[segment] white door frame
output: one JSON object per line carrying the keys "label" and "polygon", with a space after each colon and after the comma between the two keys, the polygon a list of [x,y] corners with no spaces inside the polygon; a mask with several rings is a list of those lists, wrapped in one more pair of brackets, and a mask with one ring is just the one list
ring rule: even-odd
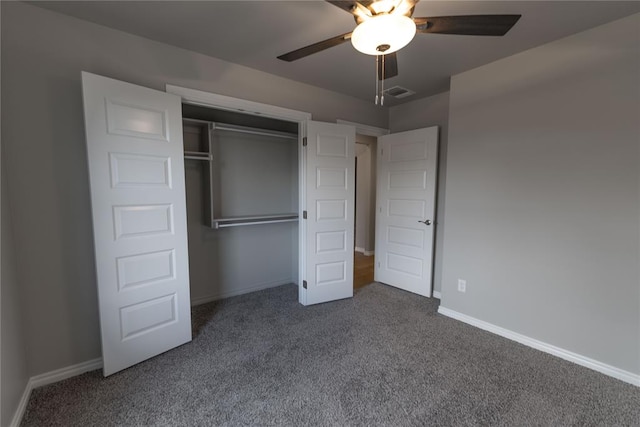
{"label": "white door frame", "polygon": [[[339,119],[335,121],[339,124],[348,124],[356,127],[356,133],[363,135],[372,136],[377,138],[386,135],[391,134],[390,130],[350,121]],[[434,242],[433,249],[435,258],[435,231],[437,226],[436,215],[437,209],[434,208],[433,220],[434,230]],[[431,295],[434,297],[439,299],[441,297],[440,292],[434,291],[433,288],[434,284],[432,282],[431,291],[432,289]],[[436,174],[436,194],[435,207],[437,207],[437,185],[438,177]],[[374,209],[374,221],[376,221],[376,217],[379,209]],[[432,277],[433,279],[434,258],[431,259],[432,268]],[[377,184],[373,190],[375,194],[377,191]],[[439,166],[439,159],[438,164]],[[374,252],[375,254],[375,247]]]}
{"label": "white door frame", "polygon": [[304,153],[302,148],[303,139],[306,135],[307,120],[311,120],[311,113],[231,97],[193,89],[166,84],[166,92],[180,96],[183,102],[224,110],[298,123],[298,165],[299,203],[298,212],[299,216],[298,227],[298,278],[297,283],[299,291],[298,295],[299,301],[302,305],[306,298],[305,291],[302,286],[304,273],[306,269],[305,258],[302,251],[306,246],[306,241],[304,229],[305,224],[302,219],[302,213],[306,206],[306,196],[305,192],[306,184],[306,169]]}
{"label": "white door frame", "polygon": [[[375,144],[366,144],[372,148],[372,152],[377,156],[377,138],[386,135],[391,133],[389,129],[377,127],[355,122],[339,119],[335,121],[339,124],[344,124],[354,126],[356,129],[356,134],[364,135],[374,137],[376,138]],[[376,222],[377,210],[374,205],[372,218],[374,225]],[[377,182],[371,189],[372,194],[375,198],[377,190]],[[370,167],[375,170],[377,167],[377,162],[374,162]],[[373,253],[368,253],[369,255],[373,254],[375,257],[375,242],[374,244]],[[357,222],[357,218],[354,218],[354,223]]]}
{"label": "white door frame", "polygon": [[344,124],[354,126],[356,129],[356,134],[358,134],[370,136],[377,137],[385,135],[390,134],[390,130],[388,129],[377,127],[372,126],[355,122],[347,121],[348,120],[337,119],[336,122],[338,124]]}

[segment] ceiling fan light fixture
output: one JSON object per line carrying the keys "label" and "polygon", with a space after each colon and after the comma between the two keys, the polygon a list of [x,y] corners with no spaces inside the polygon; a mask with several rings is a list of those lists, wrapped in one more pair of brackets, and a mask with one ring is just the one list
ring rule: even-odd
{"label": "ceiling fan light fixture", "polygon": [[412,19],[404,15],[382,14],[373,17],[361,23],[356,27],[351,36],[351,42],[355,49],[367,55],[376,55],[389,54],[397,51],[405,46],[412,40],[416,33],[416,25]]}

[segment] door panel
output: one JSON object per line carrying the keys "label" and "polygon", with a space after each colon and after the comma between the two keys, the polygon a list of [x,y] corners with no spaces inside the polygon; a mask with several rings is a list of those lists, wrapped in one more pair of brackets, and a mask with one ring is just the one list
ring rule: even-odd
{"label": "door panel", "polygon": [[105,377],[191,340],[191,330],[182,132],[180,99],[176,96],[83,72],[83,92],[94,233],[104,370]]}
{"label": "door panel", "polygon": [[438,131],[437,127],[386,135],[378,138],[378,172],[376,226],[376,253],[375,280],[412,292],[425,296],[431,296],[434,224]]}
{"label": "door panel", "polygon": [[304,224],[305,242],[301,256],[305,258],[303,277],[307,284],[307,289],[302,289],[301,302],[306,305],[321,303],[353,296],[353,247],[355,180],[355,129],[351,126],[314,122],[308,122],[307,135],[305,184],[307,217]]}

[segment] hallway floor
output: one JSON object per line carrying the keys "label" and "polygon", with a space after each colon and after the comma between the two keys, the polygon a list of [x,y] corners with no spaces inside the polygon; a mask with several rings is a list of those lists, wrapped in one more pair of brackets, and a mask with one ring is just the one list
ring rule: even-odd
{"label": "hallway floor", "polygon": [[374,280],[374,255],[367,256],[362,253],[358,252],[354,252],[354,289],[358,289],[363,287],[373,282]]}

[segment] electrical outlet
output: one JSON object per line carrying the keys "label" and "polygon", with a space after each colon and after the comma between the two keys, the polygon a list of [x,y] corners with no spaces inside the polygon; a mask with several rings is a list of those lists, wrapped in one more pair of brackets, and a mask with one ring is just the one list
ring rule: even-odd
{"label": "electrical outlet", "polygon": [[466,292],[466,280],[460,279],[458,279],[458,291],[461,292]]}

